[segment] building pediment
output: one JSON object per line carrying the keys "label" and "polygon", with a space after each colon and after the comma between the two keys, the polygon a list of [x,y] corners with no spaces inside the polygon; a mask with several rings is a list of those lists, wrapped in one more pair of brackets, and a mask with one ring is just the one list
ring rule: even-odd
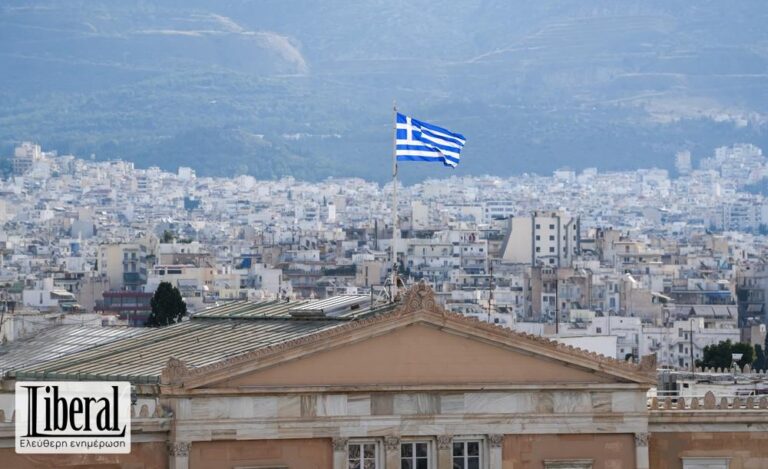
{"label": "building pediment", "polygon": [[162,377],[166,392],[212,391],[229,392],[248,392],[327,388],[376,389],[411,387],[459,387],[482,388],[486,386],[524,387],[539,386],[614,384],[649,384],[649,379],[635,366],[589,353],[545,339],[516,332],[445,311],[435,303],[431,288],[421,285],[409,290],[401,307],[390,313],[359,321],[283,344],[236,357],[207,367],[191,369],[176,361],[170,362]]}

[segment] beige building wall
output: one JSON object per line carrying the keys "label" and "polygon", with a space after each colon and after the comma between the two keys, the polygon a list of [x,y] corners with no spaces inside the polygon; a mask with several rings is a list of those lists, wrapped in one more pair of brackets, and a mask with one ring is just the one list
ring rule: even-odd
{"label": "beige building wall", "polygon": [[658,323],[662,320],[663,304],[654,299],[653,292],[645,288],[635,287],[628,281],[622,279],[620,293],[620,311],[625,314],[635,316],[654,323]]}
{"label": "beige building wall", "polygon": [[123,250],[121,245],[117,244],[100,245],[98,263],[98,271],[108,277],[110,287],[118,290],[123,283]]}
{"label": "beige building wall", "polygon": [[190,449],[189,465],[190,469],[220,469],[283,467],[294,469],[331,469],[333,465],[333,455],[331,439],[319,438],[315,439],[258,440],[246,441],[225,441],[197,442],[193,443]]}
{"label": "beige building wall", "polygon": [[611,379],[588,370],[563,366],[559,363],[537,356],[514,352],[455,334],[448,334],[433,326],[419,324],[410,326],[382,335],[334,349],[329,349],[273,367],[240,376],[227,378],[220,386],[231,387],[323,385],[364,385],[372,383],[398,385],[420,385],[430,383],[459,384],[482,383],[514,384],[575,383],[607,383]]}
{"label": "beige building wall", "polygon": [[592,460],[592,469],[626,469],[636,467],[634,434],[619,434],[607,435],[593,434],[571,435],[532,435],[506,435],[503,442],[502,455],[502,469],[540,469],[545,467],[545,461]]}
{"label": "beige building wall", "polygon": [[756,430],[752,432],[711,432],[701,431],[679,432],[655,432],[651,434],[649,445],[650,467],[654,469],[682,469],[683,458],[729,458],[729,469],[757,469],[768,468],[768,432]]}
{"label": "beige building wall", "polygon": [[559,212],[535,212],[529,217],[513,217],[509,219],[508,231],[503,256],[504,261],[516,263],[537,264],[553,267],[565,267],[570,265],[573,257],[579,251],[580,227],[579,219],[568,217]]}
{"label": "beige building wall", "polygon": [[0,448],[0,467],[11,469],[168,469],[169,460],[166,442],[148,442],[146,443],[132,443],[130,454],[96,454],[92,455],[82,454],[16,454],[13,446]]}
{"label": "beige building wall", "polygon": [[386,274],[387,264],[381,261],[364,261],[357,268],[355,284],[362,287],[369,287],[383,284],[384,279]]}
{"label": "beige building wall", "polygon": [[412,215],[411,222],[413,230],[421,230],[429,228],[429,206],[425,204],[420,201],[413,201],[411,205],[412,211]]}
{"label": "beige building wall", "polygon": [[77,293],[77,302],[88,312],[93,312],[97,301],[102,300],[104,291],[109,291],[110,285],[108,278],[97,275],[93,275],[93,273],[89,273],[87,276],[81,279],[79,289]]}
{"label": "beige building wall", "polygon": [[530,264],[533,258],[533,246],[532,239],[533,221],[531,217],[514,217],[509,220],[509,231],[503,253],[503,260],[508,262]]}

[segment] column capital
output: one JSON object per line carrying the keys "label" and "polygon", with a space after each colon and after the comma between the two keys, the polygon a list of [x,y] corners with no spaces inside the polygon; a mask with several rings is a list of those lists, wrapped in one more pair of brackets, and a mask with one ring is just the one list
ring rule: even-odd
{"label": "column capital", "polygon": [[452,448],[452,444],[453,436],[451,435],[438,435],[437,438],[438,449],[441,450],[445,450],[450,449]]}
{"label": "column capital", "polygon": [[649,443],[649,433],[645,432],[647,433],[636,433],[634,434],[635,444],[636,447],[648,447]]}
{"label": "column capital", "polygon": [[384,441],[385,445],[386,451],[399,451],[400,443],[400,438],[397,436],[387,436]]}
{"label": "column capital", "polygon": [[191,442],[177,441],[175,442],[167,442],[167,451],[169,456],[180,457],[188,457],[190,446],[191,448]]}
{"label": "column capital", "polygon": [[503,442],[504,436],[503,434],[489,434],[488,437],[489,447],[494,448],[501,447]]}
{"label": "column capital", "polygon": [[333,437],[332,440],[333,451],[336,452],[343,452],[347,451],[348,439],[339,437]]}

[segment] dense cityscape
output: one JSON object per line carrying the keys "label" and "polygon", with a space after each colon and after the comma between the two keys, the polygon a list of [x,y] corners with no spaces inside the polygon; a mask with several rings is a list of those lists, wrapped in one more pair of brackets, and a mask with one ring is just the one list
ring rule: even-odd
{"label": "dense cityscape", "polygon": [[[550,337],[619,359],[639,362],[642,356],[655,355],[659,364],[678,370],[690,370],[703,356],[704,348],[727,340],[763,346],[768,282],[765,261],[768,202],[755,188],[768,176],[767,161],[760,149],[747,143],[714,149],[694,167],[690,151],[674,154],[676,175],[660,169],[615,172],[556,170],[552,176],[470,177],[429,180],[399,189],[399,281],[406,286],[424,281],[434,289],[437,300],[449,310],[525,332]],[[144,326],[151,311],[150,300],[162,281],[178,288],[191,315],[231,301],[321,299],[339,295],[358,296],[374,303],[392,299],[392,187],[358,179],[330,179],[318,184],[293,180],[260,181],[246,175],[233,178],[199,178],[186,166],[171,174],[157,168],[139,169],[121,160],[98,162],[41,150],[41,146],[26,141],[15,149],[10,177],[3,183],[0,216],[2,338],[7,343],[32,336],[55,325]]]}
{"label": "dense cityscape", "polygon": [[444,1],[240,0],[2,0],[0,12],[0,469],[768,469],[768,154],[768,3],[673,0]]}
{"label": "dense cityscape", "polygon": [[[674,172],[656,168],[619,172],[560,169],[550,175],[453,177],[397,186],[397,210],[393,213],[393,182],[383,185],[357,178],[337,178],[315,183],[293,179],[259,180],[247,175],[230,178],[200,177],[188,166],[173,173],[120,160],[98,161],[43,150],[39,144],[24,141],[14,149],[0,195],[0,370],[6,383],[43,380],[122,381],[129,395],[135,442],[123,467],[222,467],[219,462],[287,463],[304,468],[451,467],[501,469],[503,461],[544,461],[544,468],[658,467],[725,468],[742,432],[722,433],[767,409],[766,345],[768,205],[763,194],[768,162],[759,147],[744,143],[715,149],[711,155],[673,154]],[[467,435],[461,422],[422,426],[419,419],[442,412],[458,412],[472,422],[487,414],[511,416],[508,424],[479,424],[481,436]],[[668,437],[684,448],[699,448],[689,439],[701,436],[728,438],[720,451],[700,450],[707,458],[691,457],[656,442]],[[687,427],[702,412],[729,412],[729,422],[708,433]],[[587,446],[576,436],[550,427],[539,413],[551,414],[592,435]],[[608,410],[631,420],[618,428],[578,422],[585,411],[593,420]],[[20,432],[11,393],[0,393],[0,419]],[[221,425],[253,442],[218,441],[213,429]],[[299,430],[264,430],[288,418],[299,418]],[[743,460],[763,467],[762,450],[748,446]],[[294,361],[293,352],[317,343],[317,356]],[[38,467],[18,447],[12,467]],[[317,439],[313,425],[326,425],[340,416],[347,418]],[[533,436],[516,435],[518,418],[528,419]],[[346,395],[321,392],[312,382],[330,383]],[[390,430],[390,413],[413,429]],[[169,422],[188,422],[188,430],[169,434]],[[685,431],[663,437],[667,420]],[[370,363],[378,363],[376,376],[356,371]],[[278,360],[277,371],[248,371]],[[449,380],[424,394],[422,382],[442,383]],[[552,449],[558,446],[562,459],[545,459]],[[226,456],[205,452],[219,444]],[[388,368],[383,356],[406,367]],[[236,396],[254,391],[275,397]]]}

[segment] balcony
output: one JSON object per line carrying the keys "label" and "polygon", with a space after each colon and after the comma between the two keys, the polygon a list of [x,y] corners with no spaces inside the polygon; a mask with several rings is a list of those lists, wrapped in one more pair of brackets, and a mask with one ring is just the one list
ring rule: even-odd
{"label": "balcony", "polygon": [[131,285],[141,284],[145,282],[146,279],[138,272],[127,272],[123,274],[123,280],[124,284]]}

